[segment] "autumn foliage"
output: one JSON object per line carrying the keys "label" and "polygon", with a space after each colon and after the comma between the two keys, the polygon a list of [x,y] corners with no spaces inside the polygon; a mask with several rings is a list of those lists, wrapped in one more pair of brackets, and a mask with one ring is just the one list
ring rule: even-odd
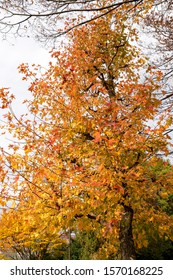
{"label": "autumn foliage", "polygon": [[[4,128],[10,132],[18,142],[10,145],[9,151],[1,150],[1,203],[5,209],[8,204],[9,210],[4,210],[0,223],[0,241],[1,250],[24,247],[29,248],[34,252],[58,246],[65,242],[62,237],[62,233],[68,230],[78,232],[94,230],[97,237],[100,241],[100,248],[93,258],[102,259],[116,258],[127,259],[136,259],[136,250],[148,244],[148,235],[155,237],[156,233],[163,237],[172,238],[173,219],[161,207],[158,202],[159,198],[165,193],[166,198],[173,194],[173,175],[171,166],[164,172],[154,172],[161,160],[159,155],[165,156],[169,155],[170,139],[166,132],[172,122],[171,113],[158,114],[161,103],[157,96],[162,90],[160,83],[162,73],[152,68],[133,42],[137,40],[136,30],[131,25],[123,7],[115,12],[74,30],[69,34],[68,41],[63,50],[54,51],[48,70],[41,77],[35,65],[32,69],[23,64],[19,68],[24,80],[32,79],[29,90],[32,94],[32,99],[25,102],[29,111],[28,115],[23,115],[18,119],[11,109],[6,115],[6,124]],[[1,96],[3,104],[9,105],[2,89]]]}

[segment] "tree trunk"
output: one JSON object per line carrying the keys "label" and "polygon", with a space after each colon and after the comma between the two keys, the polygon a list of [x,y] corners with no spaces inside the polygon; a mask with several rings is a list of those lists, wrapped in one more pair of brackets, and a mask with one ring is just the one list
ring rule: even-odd
{"label": "tree trunk", "polygon": [[133,213],[133,209],[129,206],[124,205],[124,211],[120,224],[120,233],[119,235],[120,245],[121,259],[124,260],[136,259],[136,255],[133,237],[132,230]]}

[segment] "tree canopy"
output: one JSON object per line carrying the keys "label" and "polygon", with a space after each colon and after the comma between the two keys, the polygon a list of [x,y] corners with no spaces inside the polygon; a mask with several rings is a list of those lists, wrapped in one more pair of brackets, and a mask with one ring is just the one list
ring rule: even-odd
{"label": "tree canopy", "polygon": [[[66,1],[52,0],[48,0],[44,1],[40,0],[34,1],[30,0],[25,1],[21,0],[11,0],[9,1],[0,1],[0,9],[1,13],[0,22],[0,32],[5,39],[12,35],[16,37],[25,36],[32,36],[45,45],[53,47],[57,47],[59,42],[66,38],[61,37],[65,34],[74,29],[105,16],[110,13],[115,13],[119,9],[124,8],[129,16],[129,21],[137,23],[139,27],[143,26],[146,32],[148,26],[149,28],[147,32],[152,33],[157,42],[151,49],[152,44],[150,43],[148,47],[152,50],[152,57],[158,57],[155,61],[156,67],[164,72],[163,82],[167,84],[167,94],[164,98],[170,107],[172,103],[172,83],[171,85],[172,70],[172,0],[119,0],[113,1],[81,0]],[[144,49],[147,44],[143,44]],[[136,16],[139,20],[136,22]]]}
{"label": "tree canopy", "polygon": [[[165,95],[161,85],[162,73],[151,66],[134,43],[138,38],[136,30],[131,23],[129,7],[123,4],[115,10],[68,33],[68,43],[63,48],[52,53],[53,60],[49,65],[47,71],[40,76],[39,65],[32,68],[23,64],[19,68],[24,80],[32,79],[29,89],[33,98],[25,101],[29,113],[18,118],[13,112],[11,105],[13,97],[6,89],[1,89],[1,106],[4,110],[9,109],[5,116],[5,123],[1,128],[10,132],[17,141],[10,145],[8,151],[1,149],[1,203],[4,208],[0,224],[1,228],[0,232],[1,250],[15,246],[19,249],[22,245],[35,252],[43,250],[49,246],[61,246],[63,242],[62,234],[73,231],[80,232],[96,232],[95,240],[100,240],[100,245],[94,257],[100,259],[118,258],[123,259],[135,259],[137,249],[148,245],[148,236],[154,238],[158,236],[172,240],[173,216],[165,210],[160,202],[161,198],[171,199],[173,193],[172,166],[159,157],[168,156],[172,145],[167,131],[172,124],[172,116],[170,110],[158,114],[161,104],[160,95]],[[166,166],[162,170],[159,166]]]}

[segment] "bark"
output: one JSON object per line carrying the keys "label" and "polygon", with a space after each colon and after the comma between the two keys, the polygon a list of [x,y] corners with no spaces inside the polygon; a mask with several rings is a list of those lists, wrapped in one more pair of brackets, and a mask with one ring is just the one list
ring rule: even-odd
{"label": "bark", "polygon": [[132,230],[133,213],[133,209],[129,206],[124,205],[124,211],[120,224],[120,231],[119,235],[120,245],[121,259],[124,260],[136,259],[136,255],[133,237]]}

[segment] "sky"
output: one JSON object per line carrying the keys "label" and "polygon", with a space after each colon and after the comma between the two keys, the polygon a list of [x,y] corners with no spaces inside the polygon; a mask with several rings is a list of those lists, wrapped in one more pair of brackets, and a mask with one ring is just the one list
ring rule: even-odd
{"label": "sky", "polygon": [[[15,95],[16,99],[13,103],[13,109],[16,114],[19,115],[24,112],[25,108],[22,104],[23,100],[27,98],[30,95],[27,92],[28,85],[26,81],[22,81],[22,75],[18,73],[17,67],[22,63],[28,63],[31,65],[34,63],[39,64],[45,67],[47,66],[49,61],[51,60],[49,50],[47,50],[32,38],[16,38],[12,42],[5,40],[0,39],[0,88],[4,87],[9,88],[11,93]],[[9,144],[5,136],[0,136],[0,147],[5,146],[5,147]],[[0,109],[0,119],[2,119],[2,115],[4,114],[4,110]]]}
{"label": "sky", "polygon": [[18,72],[17,67],[22,63],[30,63],[28,64],[36,63],[46,66],[50,60],[50,56],[49,51],[45,49],[37,42],[33,39],[29,38],[18,38],[12,43],[4,40],[0,42],[0,87],[10,87],[12,91],[16,91],[13,93],[18,94],[22,93],[25,88],[24,82],[21,82],[22,76]]}

